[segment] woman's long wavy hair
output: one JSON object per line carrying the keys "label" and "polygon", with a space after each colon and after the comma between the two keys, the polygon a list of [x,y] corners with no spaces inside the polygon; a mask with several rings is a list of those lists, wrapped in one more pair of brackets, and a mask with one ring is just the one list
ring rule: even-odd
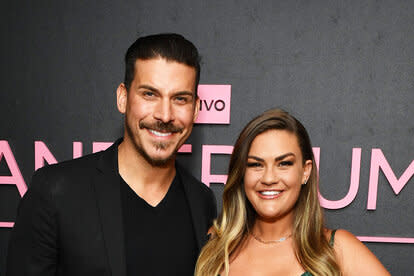
{"label": "woman's long wavy hair", "polygon": [[211,238],[202,250],[196,265],[195,276],[217,276],[222,270],[226,276],[229,272],[230,256],[242,245],[255,221],[256,213],[245,195],[243,182],[246,166],[248,153],[252,142],[258,135],[269,130],[285,130],[294,134],[297,138],[304,162],[312,159],[312,169],[307,184],[302,186],[295,208],[293,234],[296,256],[303,269],[315,275],[340,275],[339,268],[333,248],[329,244],[324,232],[324,220],[318,197],[318,179],[316,165],[309,137],[305,128],[299,121],[285,111],[278,109],[272,109],[253,119],[243,130],[236,141],[230,161],[227,181],[223,194],[223,210],[213,225]]}

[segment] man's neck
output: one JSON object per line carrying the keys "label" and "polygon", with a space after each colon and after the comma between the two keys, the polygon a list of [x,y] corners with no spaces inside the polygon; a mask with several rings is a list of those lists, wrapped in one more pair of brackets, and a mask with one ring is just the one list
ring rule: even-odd
{"label": "man's neck", "polygon": [[123,179],[135,192],[139,196],[149,204],[155,206],[163,199],[169,188],[176,174],[175,165],[175,159],[171,159],[163,166],[155,166],[149,163],[141,154],[137,152],[135,148],[124,140],[118,147],[118,167],[119,173]]}

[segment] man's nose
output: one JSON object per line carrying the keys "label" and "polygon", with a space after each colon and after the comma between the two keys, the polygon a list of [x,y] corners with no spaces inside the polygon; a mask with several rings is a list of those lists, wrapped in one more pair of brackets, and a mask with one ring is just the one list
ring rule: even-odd
{"label": "man's nose", "polygon": [[163,122],[166,123],[170,122],[174,120],[174,115],[173,108],[169,99],[161,99],[157,104],[154,114],[154,118]]}

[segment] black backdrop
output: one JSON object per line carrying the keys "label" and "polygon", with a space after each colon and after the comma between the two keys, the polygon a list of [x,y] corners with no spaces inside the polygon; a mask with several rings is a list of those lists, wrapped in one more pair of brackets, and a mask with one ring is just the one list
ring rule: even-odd
{"label": "black backdrop", "polygon": [[[197,124],[187,143],[192,145],[192,153],[180,154],[179,158],[197,177],[201,179],[203,145],[232,145],[242,127],[254,116],[271,107],[283,107],[298,117],[309,130],[314,146],[320,148],[320,190],[325,199],[340,200],[347,195],[350,185],[353,148],[361,149],[360,169],[358,187],[354,200],[349,200],[344,208],[326,210],[328,225],[333,228],[346,228],[358,236],[371,237],[395,237],[397,242],[370,242],[366,244],[394,275],[412,275],[414,226],[414,191],[413,168],[409,166],[414,158],[414,110],[412,106],[414,98],[414,1],[409,1],[216,1],[2,1],[0,12],[1,46],[0,140],[6,141],[27,184],[35,168],[35,141],[42,141],[59,162],[73,157],[73,141],[83,142],[83,154],[92,152],[92,142],[113,142],[122,132],[122,118],[115,107],[115,90],[123,76],[123,55],[129,45],[140,35],[162,32],[179,32],[197,45],[203,57],[201,84],[231,84],[231,124]],[[0,185],[0,222],[13,222],[20,196],[15,184]],[[377,173],[375,160],[380,163],[376,209],[368,210],[368,186]],[[3,226],[0,230],[0,276],[4,273],[5,258],[10,229]],[[213,155],[211,162],[211,174],[225,174],[229,155]],[[14,173],[6,159],[0,160],[0,176],[9,176]],[[210,184],[220,202],[223,184]],[[391,169],[385,173],[384,157]],[[399,185],[402,191],[393,191]]]}

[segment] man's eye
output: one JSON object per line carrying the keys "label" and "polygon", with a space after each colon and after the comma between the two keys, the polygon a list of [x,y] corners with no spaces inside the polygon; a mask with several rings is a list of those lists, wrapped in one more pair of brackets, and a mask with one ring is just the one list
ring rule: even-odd
{"label": "man's eye", "polygon": [[178,96],[174,99],[179,103],[186,103],[190,100],[188,99],[190,98],[182,96]]}
{"label": "man's eye", "polygon": [[150,91],[144,91],[143,94],[145,97],[153,97],[155,95],[154,92]]}

